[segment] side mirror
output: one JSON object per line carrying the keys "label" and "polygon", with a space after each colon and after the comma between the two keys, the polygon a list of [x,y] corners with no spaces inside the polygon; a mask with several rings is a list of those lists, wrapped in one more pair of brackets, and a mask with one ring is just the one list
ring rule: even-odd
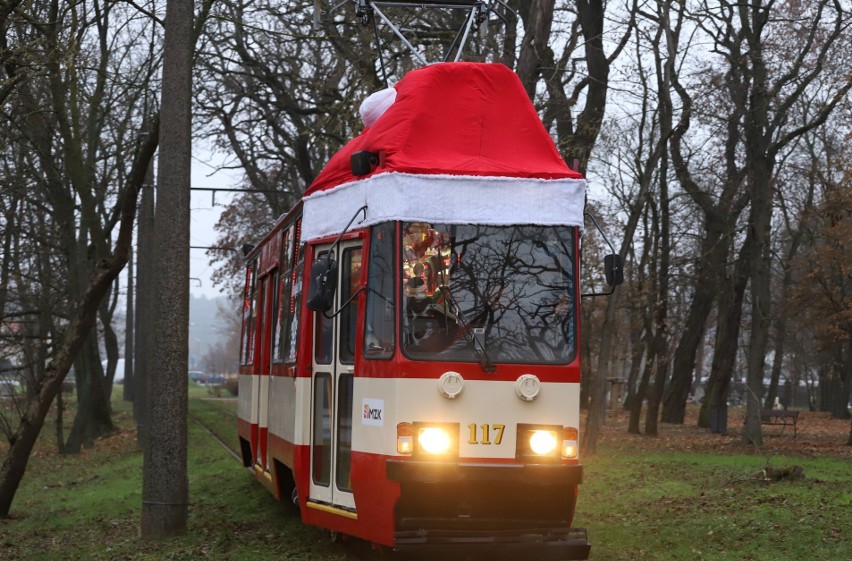
{"label": "side mirror", "polygon": [[613,286],[622,284],[624,280],[623,271],[620,255],[618,254],[610,254],[605,256],[604,262],[606,281],[608,285]]}
{"label": "side mirror", "polygon": [[604,260],[605,278],[607,284],[612,287],[608,292],[582,293],[581,297],[609,296],[615,292],[615,286],[622,284],[624,280],[622,262],[619,254],[617,254],[593,215],[587,212],[584,215],[591,220],[599,233],[610,249],[611,253],[605,256]]}
{"label": "side mirror", "polygon": [[338,267],[337,262],[329,257],[318,259],[314,264],[311,269],[309,282],[307,304],[308,308],[313,311],[325,312],[332,308],[337,284],[337,275]]}

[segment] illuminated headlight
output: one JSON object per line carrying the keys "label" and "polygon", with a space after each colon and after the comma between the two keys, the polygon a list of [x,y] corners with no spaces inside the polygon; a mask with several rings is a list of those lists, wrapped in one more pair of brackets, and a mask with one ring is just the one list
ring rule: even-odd
{"label": "illuminated headlight", "polygon": [[536,430],[531,433],[529,443],[530,449],[534,454],[544,456],[552,453],[557,445],[557,439],[555,431]]}
{"label": "illuminated headlight", "polygon": [[441,455],[445,454],[449,451],[451,444],[451,438],[443,428],[433,427],[425,427],[420,430],[418,436],[418,442],[421,449],[428,454]]}
{"label": "illuminated headlight", "polygon": [[458,456],[459,448],[458,438],[459,430],[459,425],[454,423],[438,423],[416,422],[411,425],[414,447],[412,454],[420,459],[444,459]]}
{"label": "illuminated headlight", "polygon": [[405,423],[397,424],[397,452],[400,454],[420,456],[440,456],[444,457],[458,455],[458,425],[450,423]]}
{"label": "illuminated headlight", "polygon": [[562,449],[562,443],[563,427],[556,425],[545,425],[517,424],[516,459],[521,461],[538,463],[547,462],[558,462]]}

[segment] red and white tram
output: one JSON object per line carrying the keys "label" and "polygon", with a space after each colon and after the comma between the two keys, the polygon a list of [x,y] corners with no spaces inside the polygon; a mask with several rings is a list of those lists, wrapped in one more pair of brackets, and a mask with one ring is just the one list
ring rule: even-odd
{"label": "red and white tram", "polygon": [[580,375],[578,313],[579,236],[583,222],[585,180],[565,165],[515,74],[503,65],[445,62],[412,71],[392,90],[383,91],[364,131],[334,156],[302,199],[248,255],[239,390],[239,432],[244,462],[277,499],[297,501],[304,522],[399,550],[454,551],[467,548],[519,552],[541,559],[586,559],[590,550],[584,530],[571,528],[582,471],[578,450]]}

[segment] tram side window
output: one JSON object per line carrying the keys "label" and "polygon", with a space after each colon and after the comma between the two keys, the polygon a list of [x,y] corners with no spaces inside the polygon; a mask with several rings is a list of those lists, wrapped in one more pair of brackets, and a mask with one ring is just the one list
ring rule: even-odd
{"label": "tram side window", "polygon": [[272,327],[271,339],[272,343],[272,362],[281,362],[281,348],[279,335],[281,330],[281,307],[280,284],[279,280],[280,274],[279,270],[274,270],[272,277],[271,291],[272,303],[271,309],[272,317],[270,323]]}
{"label": "tram side window", "polygon": [[342,374],[338,379],[337,439],[335,479],[337,487],[342,490],[351,491],[351,463],[352,441],[353,399],[354,378],[352,374]]}
{"label": "tram side window", "polygon": [[364,357],[370,359],[384,359],[392,357],[395,346],[394,324],[395,320],[394,307],[395,294],[394,277],[394,239],[395,225],[391,222],[376,225],[372,228],[368,266],[368,277],[367,286],[371,289],[367,292],[365,333],[364,342]]}
{"label": "tram side window", "polygon": [[296,362],[298,342],[300,307],[300,303],[302,291],[302,275],[304,268],[304,245],[300,245],[300,219],[291,227],[292,233],[292,239],[287,246],[290,250],[285,250],[285,258],[289,264],[289,270],[282,282],[288,285],[286,291],[282,286],[282,298],[286,304],[287,308],[284,321],[284,328],[281,333],[282,341],[284,362],[291,364]]}
{"label": "tram side window", "polygon": [[[315,361],[319,364],[331,364],[333,352],[333,318],[327,317],[322,311],[315,314]],[[324,259],[328,252],[322,252],[316,256],[316,261]]]}
{"label": "tram side window", "polygon": [[280,262],[280,270],[279,279],[275,285],[277,290],[275,296],[275,315],[273,319],[274,331],[272,335],[273,345],[273,362],[280,363],[284,361],[284,351],[286,340],[286,327],[289,322],[290,300],[290,294],[293,266],[293,233],[294,229],[292,226],[282,231],[282,254]]}
{"label": "tram side window", "polygon": [[343,251],[342,261],[343,265],[340,302],[349,302],[340,312],[340,329],[339,352],[340,362],[344,364],[354,364],[356,326],[358,311],[358,299],[351,297],[359,291],[361,282],[362,253],[360,248],[350,248]]}
{"label": "tram side window", "polygon": [[314,460],[312,474],[313,482],[318,485],[329,486],[331,479],[331,453],[332,449],[331,422],[332,380],[329,373],[317,373],[314,384],[313,425],[312,445],[313,449],[312,455]]}
{"label": "tram side window", "polygon": [[254,357],[254,348],[256,324],[255,318],[256,312],[255,308],[256,274],[257,260],[253,260],[246,269],[246,281],[244,294],[243,317],[243,336],[241,347],[242,364],[252,364]]}

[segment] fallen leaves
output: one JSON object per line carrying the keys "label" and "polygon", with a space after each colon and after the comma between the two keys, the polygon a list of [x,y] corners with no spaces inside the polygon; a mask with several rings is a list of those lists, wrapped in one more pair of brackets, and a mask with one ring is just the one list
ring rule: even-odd
{"label": "fallen leaves", "polygon": [[742,443],[745,408],[730,408],[728,416],[728,432],[724,434],[711,433],[709,429],[697,427],[698,407],[693,405],[687,409],[685,424],[672,424],[660,423],[658,437],[649,437],[627,433],[628,412],[623,410],[609,411],[606,420],[606,425],[601,429],[600,442],[616,448],[641,446],[645,450],[740,454],[751,454],[814,457],[839,457],[852,458],[852,447],[847,444],[850,429],[849,420],[835,419],[825,412],[800,411],[798,425],[798,435],[794,438],[791,427],[763,426],[763,446]]}

